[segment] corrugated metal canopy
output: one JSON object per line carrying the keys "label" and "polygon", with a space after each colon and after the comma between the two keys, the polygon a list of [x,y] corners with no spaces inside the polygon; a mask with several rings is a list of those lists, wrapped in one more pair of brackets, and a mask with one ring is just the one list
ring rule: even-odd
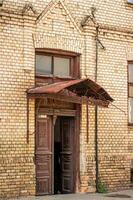
{"label": "corrugated metal canopy", "polygon": [[75,80],[71,80],[58,82],[50,84],[44,85],[30,89],[26,92],[30,95],[31,94],[41,95],[39,94],[59,94],[65,91],[66,90],[71,92],[77,96],[81,97],[82,96],[91,97],[97,100],[108,101],[113,101],[113,100],[109,94],[99,85],[93,81],[89,79],[77,79]]}

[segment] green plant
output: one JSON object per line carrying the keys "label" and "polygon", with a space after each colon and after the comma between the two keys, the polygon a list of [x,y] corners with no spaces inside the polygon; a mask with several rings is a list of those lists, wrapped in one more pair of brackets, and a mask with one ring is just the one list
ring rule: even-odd
{"label": "green plant", "polygon": [[107,193],[108,191],[107,187],[105,183],[101,182],[101,180],[99,180],[98,183],[98,192],[101,193]]}

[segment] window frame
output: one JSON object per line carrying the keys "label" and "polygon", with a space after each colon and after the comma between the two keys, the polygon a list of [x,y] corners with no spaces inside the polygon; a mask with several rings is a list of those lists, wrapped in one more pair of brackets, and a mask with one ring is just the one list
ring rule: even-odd
{"label": "window frame", "polygon": [[[80,56],[81,54],[69,51],[58,50],[54,49],[36,49],[35,54],[35,77],[42,78],[48,77],[52,78],[57,77],[55,78],[66,79],[80,78],[79,62]],[[50,56],[52,57],[52,61],[51,70],[52,74],[47,75],[43,74],[36,73],[36,55],[43,55]],[[69,76],[54,76],[54,57],[65,58],[66,58],[70,59],[70,72]]]}
{"label": "window frame", "polygon": [[133,121],[132,123],[130,122],[129,121],[129,99],[132,98],[133,100],[133,97],[129,95],[129,90],[130,86],[133,86],[133,83],[129,82],[129,64],[133,64],[133,61],[128,61],[127,70],[127,80],[128,94],[128,126],[133,126]]}
{"label": "window frame", "polygon": [[[40,55],[49,56],[51,57],[51,55],[46,54],[48,55],[40,53],[35,53],[35,76],[37,76],[41,77],[46,76],[47,77],[48,76],[52,76],[49,74],[45,74],[37,73],[36,68],[36,55]],[[51,61],[51,72],[53,69],[52,70],[53,63],[53,58]]]}
{"label": "window frame", "polygon": [[133,2],[130,2],[127,0],[127,4],[132,5],[133,5]]}

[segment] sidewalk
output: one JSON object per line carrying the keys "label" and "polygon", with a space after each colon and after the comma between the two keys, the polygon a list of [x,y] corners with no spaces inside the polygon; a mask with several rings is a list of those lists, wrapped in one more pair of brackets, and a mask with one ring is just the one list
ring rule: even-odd
{"label": "sidewalk", "polygon": [[113,193],[105,194],[75,194],[59,195],[48,196],[36,197],[29,197],[25,198],[23,197],[15,199],[11,199],[14,200],[119,200],[121,199],[126,200],[130,199],[128,200],[133,200],[133,190],[128,190],[126,191],[122,191]]}

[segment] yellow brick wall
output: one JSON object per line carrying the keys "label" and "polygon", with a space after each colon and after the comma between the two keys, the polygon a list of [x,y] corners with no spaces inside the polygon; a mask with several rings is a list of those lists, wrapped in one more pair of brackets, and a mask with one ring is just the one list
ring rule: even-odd
{"label": "yellow brick wall", "polygon": [[[131,18],[133,17],[133,8],[126,4],[126,0],[112,1],[68,0],[60,2],[54,0],[54,4],[48,10],[46,7],[50,1],[46,0],[30,1],[35,11],[35,15],[31,10],[25,10],[24,8],[26,1],[5,0],[1,11],[0,22],[0,43],[1,47],[0,56],[0,83],[1,87],[0,104],[0,197],[8,196],[35,195],[35,168],[33,160],[34,154],[34,101],[30,100],[30,141],[28,145],[26,141],[27,119],[27,111],[26,90],[34,85],[35,57],[35,48],[51,48],[68,50],[81,53],[80,69],[82,77],[89,77],[94,80],[95,74],[95,29],[92,23],[88,21],[88,25],[82,29],[80,24],[85,15],[90,14],[92,5],[97,8],[96,15],[96,19],[100,25],[100,30],[99,37],[106,49],[104,50],[99,47],[98,64],[98,83],[105,88],[114,99],[114,103],[107,108],[98,108],[98,127],[99,149],[99,156],[100,178],[107,186],[111,190],[128,188],[130,180],[130,171],[131,159],[133,159],[133,129],[127,126],[128,109],[127,111],[127,60],[133,60],[133,34],[132,32],[133,26]],[[94,106],[89,106],[89,144],[86,143],[86,106],[83,106],[82,111],[80,142],[80,162],[81,186],[80,191],[95,191],[95,157],[94,134],[95,129],[94,118]]]}
{"label": "yellow brick wall", "polygon": [[[26,92],[27,88],[34,84],[34,55],[30,55],[30,51],[32,50],[34,45],[28,43],[31,40],[27,39],[27,43],[29,50],[26,53],[25,59],[24,56],[25,47],[24,40],[24,32],[23,28],[22,23],[18,18],[16,21],[15,17],[12,21],[10,17],[2,17],[0,20],[0,44],[1,48],[0,53],[0,83],[1,87],[0,100],[0,196],[2,197],[7,196],[11,197],[16,196],[27,194],[34,194],[35,192],[34,188],[35,182],[34,174],[35,168],[33,163],[34,149],[34,109],[33,111],[34,102],[29,103],[31,104],[30,113],[30,144],[27,144],[26,139],[27,129],[26,125],[27,117],[27,109]],[[24,67],[29,65],[33,67],[32,71],[25,71]]]}

